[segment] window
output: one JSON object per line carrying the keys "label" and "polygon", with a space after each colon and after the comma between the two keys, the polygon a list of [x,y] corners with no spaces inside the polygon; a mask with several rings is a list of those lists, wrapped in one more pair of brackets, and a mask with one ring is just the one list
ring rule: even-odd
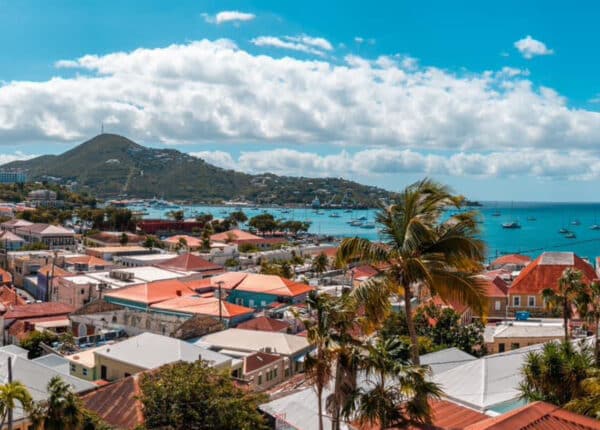
{"label": "window", "polygon": [[124,376],[126,378],[128,377],[131,376],[131,374],[126,372],[125,371]]}
{"label": "window", "polygon": [[528,296],[528,307],[535,307],[536,305],[536,297],[534,296]]}
{"label": "window", "polygon": [[235,303],[238,305],[243,305],[243,299],[241,298],[235,298]]}
{"label": "window", "polygon": [[518,343],[511,343],[511,350],[519,349],[520,348],[520,344]]}
{"label": "window", "polygon": [[498,348],[498,352],[500,353],[505,352],[505,344],[503,343],[499,343]]}
{"label": "window", "polygon": [[277,369],[276,367],[273,371],[273,377],[276,378],[277,376]]}
{"label": "window", "polygon": [[262,300],[261,303],[261,307],[265,307],[267,306],[267,302],[264,300]]}
{"label": "window", "polygon": [[513,299],[513,306],[515,307],[519,307],[520,305],[520,296],[514,296]]}
{"label": "window", "polygon": [[70,368],[71,372],[75,372],[76,370],[76,365],[72,363],[71,365],[70,363]]}
{"label": "window", "polygon": [[85,290],[83,289],[81,289],[80,292],[81,295],[85,294]]}
{"label": "window", "polygon": [[87,376],[88,374],[88,369],[84,367],[83,366],[82,371],[83,376]]}
{"label": "window", "polygon": [[262,374],[259,374],[258,377],[258,385],[262,385]]}
{"label": "window", "polygon": [[254,306],[254,301],[253,299],[249,299],[248,303],[249,305],[249,307],[253,308]]}
{"label": "window", "polygon": [[495,303],[495,309],[496,311],[500,311],[501,309],[501,302],[500,300],[496,300]]}

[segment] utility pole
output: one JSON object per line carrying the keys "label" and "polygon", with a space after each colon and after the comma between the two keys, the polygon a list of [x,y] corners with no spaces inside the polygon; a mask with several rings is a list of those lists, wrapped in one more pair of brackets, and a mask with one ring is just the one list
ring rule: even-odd
{"label": "utility pole", "polygon": [[220,281],[217,281],[218,291],[218,295],[219,303],[218,301],[219,317],[219,321],[222,325],[222,286],[224,282],[222,280],[218,280]]}
{"label": "utility pole", "polygon": [[[13,412],[12,408],[8,408],[7,415],[8,422],[7,425],[8,430],[12,430],[13,428]],[[8,383],[11,384],[12,382],[12,358],[9,354],[8,359]]]}

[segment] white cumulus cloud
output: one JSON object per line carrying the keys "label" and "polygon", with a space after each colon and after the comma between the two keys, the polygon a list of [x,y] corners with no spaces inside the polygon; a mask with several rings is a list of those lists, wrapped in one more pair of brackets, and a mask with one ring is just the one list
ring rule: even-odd
{"label": "white cumulus cloud", "polygon": [[[312,42],[308,43],[301,41],[302,37],[292,37],[286,36],[283,38],[271,36],[262,36],[252,39],[251,41],[254,45],[264,47],[270,47],[291,50],[319,56],[324,56],[325,54],[320,45],[326,44],[330,43],[325,40],[326,39],[310,38]],[[318,42],[318,40],[322,40],[322,42]],[[329,45],[332,49],[330,44]]]}
{"label": "white cumulus cloud", "polygon": [[255,14],[237,11],[221,11],[214,15],[210,15],[206,13],[202,14],[206,22],[220,24],[230,22],[242,22],[254,20],[256,18]]}
{"label": "white cumulus cloud", "polygon": [[529,59],[538,56],[552,55],[554,51],[546,46],[546,44],[538,40],[534,39],[529,35],[519,40],[514,43],[515,48],[519,51],[524,58]]}

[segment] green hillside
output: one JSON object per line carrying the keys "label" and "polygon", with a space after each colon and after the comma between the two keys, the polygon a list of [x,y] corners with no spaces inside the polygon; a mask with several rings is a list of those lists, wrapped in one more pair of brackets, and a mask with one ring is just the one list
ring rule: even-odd
{"label": "green hillside", "polygon": [[157,196],[167,199],[200,202],[214,202],[233,199],[246,199],[260,203],[309,203],[316,195],[324,203],[342,203],[373,206],[382,198],[389,198],[390,193],[379,188],[361,185],[354,182],[336,178],[303,178],[279,176],[270,174],[252,175],[219,168],[189,155],[173,149],[146,148],[124,137],[110,134],[102,134],[60,155],[46,155],[34,159],[6,164],[3,168],[26,170],[31,180],[53,181],[64,184],[70,183],[75,190],[92,192],[101,197],[124,197],[149,198]]}

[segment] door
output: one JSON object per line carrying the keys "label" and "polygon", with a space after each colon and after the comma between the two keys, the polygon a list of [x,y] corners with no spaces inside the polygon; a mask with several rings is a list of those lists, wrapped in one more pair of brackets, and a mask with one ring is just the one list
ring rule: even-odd
{"label": "door", "polygon": [[107,369],[105,365],[101,365],[101,379],[103,380],[107,380]]}

